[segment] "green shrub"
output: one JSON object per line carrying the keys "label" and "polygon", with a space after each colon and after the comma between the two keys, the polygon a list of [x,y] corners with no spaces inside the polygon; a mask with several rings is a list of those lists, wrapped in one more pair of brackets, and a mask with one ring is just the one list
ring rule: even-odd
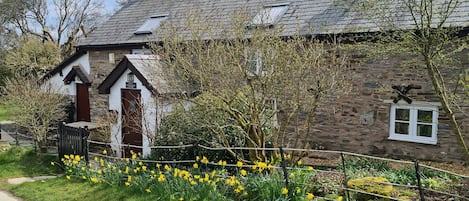
{"label": "green shrub", "polygon": [[[196,144],[213,147],[245,147],[245,140],[241,131],[236,125],[233,119],[226,115],[226,113],[208,110],[201,106],[193,106],[190,110],[186,110],[181,106],[175,109],[172,114],[165,117],[162,121],[160,132],[159,130],[160,138],[156,140],[154,145],[169,145]],[[201,155],[206,156],[214,161],[223,160],[230,162],[236,162],[235,157],[226,151],[206,151],[192,147],[184,149],[156,149],[152,150],[151,159],[164,160],[185,160],[192,159],[197,155]],[[242,152],[235,153],[242,158],[245,154]]]}
{"label": "green shrub", "polygon": [[364,169],[380,172],[389,170],[391,169],[388,162],[387,161],[371,159],[367,158],[353,158],[351,159],[347,159],[345,163],[346,168],[347,170]]}

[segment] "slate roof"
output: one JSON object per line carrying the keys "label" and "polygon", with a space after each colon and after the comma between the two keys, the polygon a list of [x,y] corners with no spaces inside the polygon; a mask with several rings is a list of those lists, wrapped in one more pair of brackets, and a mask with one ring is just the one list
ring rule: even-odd
{"label": "slate roof", "polygon": [[[283,35],[287,36],[295,33],[300,29],[302,34],[308,34],[317,35],[337,33],[366,32],[372,32],[378,30],[373,19],[365,18],[354,12],[351,7],[353,1],[347,0],[133,0],[117,12],[105,23],[98,28],[78,45],[83,47],[90,46],[97,46],[135,44],[141,44],[150,41],[160,41],[155,34],[147,35],[135,35],[134,32],[150,17],[156,15],[168,14],[167,23],[179,24],[178,30],[182,35],[186,30],[184,24],[189,13],[194,10],[200,11],[202,16],[216,21],[221,24],[229,24],[230,13],[244,9],[247,13],[253,17],[265,6],[282,3],[288,3],[289,7],[276,26],[280,26],[284,28]],[[457,26],[469,27],[469,0],[462,0],[462,3],[448,20],[448,25]],[[398,25],[405,27],[410,25],[410,17],[408,13],[404,13],[397,11],[402,5],[399,4],[390,6],[391,11],[380,14],[392,13]],[[223,30],[219,30],[219,37],[225,37]]]}
{"label": "slate roof", "polygon": [[44,82],[44,81],[49,79],[56,74],[59,73],[61,74],[63,69],[68,65],[70,64],[81,57],[82,56],[86,54],[86,51],[77,51],[72,55],[67,58],[51,70],[44,75],[40,80],[39,82]]}
{"label": "slate roof", "polygon": [[153,93],[159,94],[163,94],[176,93],[174,89],[170,87],[166,80],[162,77],[163,73],[159,59],[159,57],[155,55],[139,55],[127,54],[100,85],[98,88],[100,94],[110,94],[110,89],[118,79],[122,76],[124,72],[128,69],[140,80],[145,87]]}
{"label": "slate roof", "polygon": [[91,85],[92,82],[87,72],[79,65],[76,66],[73,66],[71,71],[66,75],[63,81],[66,83],[64,84],[69,84],[73,81],[74,81],[77,76],[84,84]]}

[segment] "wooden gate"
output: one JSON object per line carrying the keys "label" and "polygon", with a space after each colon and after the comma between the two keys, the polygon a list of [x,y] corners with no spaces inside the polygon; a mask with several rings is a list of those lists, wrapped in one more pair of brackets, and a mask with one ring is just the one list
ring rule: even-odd
{"label": "wooden gate", "polygon": [[79,128],[69,127],[65,125],[62,121],[59,125],[59,142],[58,149],[59,159],[62,159],[66,155],[74,154],[75,155],[84,156],[85,160],[88,161],[88,146],[87,142],[90,131],[86,128]]}

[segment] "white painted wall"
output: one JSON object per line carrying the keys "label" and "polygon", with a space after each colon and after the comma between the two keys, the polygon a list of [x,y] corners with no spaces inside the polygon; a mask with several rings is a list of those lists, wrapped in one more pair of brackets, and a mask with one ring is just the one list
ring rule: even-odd
{"label": "white painted wall", "polygon": [[[172,104],[161,105],[159,106],[156,99],[146,87],[142,85],[141,81],[135,78],[134,82],[137,84],[137,89],[141,89],[141,102],[143,109],[142,129],[143,141],[143,156],[148,156],[151,152],[150,146],[154,145],[153,144],[153,140],[155,140],[157,136],[157,132],[160,121],[159,119],[166,115],[172,111]],[[127,69],[122,75],[114,84],[110,89],[109,102],[109,110],[113,110],[118,112],[116,124],[111,125],[111,139],[113,146],[112,145],[113,150],[117,153],[118,157],[121,157],[121,153],[119,145],[122,143],[122,127],[121,123],[122,117],[121,89],[124,88],[127,80],[127,75],[131,71]]]}
{"label": "white painted wall", "polygon": [[62,75],[58,73],[54,75],[47,80],[45,82],[43,85],[43,89],[54,93],[59,93],[61,94],[75,96],[76,94],[76,83],[74,82],[71,83],[67,85],[66,86],[63,80],[65,77],[71,70],[73,66],[79,65],[89,74],[90,72],[89,55],[90,54],[86,53],[79,58],[72,62],[64,68],[62,70]]}

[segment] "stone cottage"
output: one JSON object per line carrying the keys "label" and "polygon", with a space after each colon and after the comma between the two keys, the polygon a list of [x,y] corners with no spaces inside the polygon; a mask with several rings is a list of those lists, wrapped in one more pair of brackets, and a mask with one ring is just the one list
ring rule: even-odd
{"label": "stone cottage", "polygon": [[[122,108],[132,107],[133,101],[143,101],[146,97],[164,94],[159,84],[150,80],[147,67],[142,62],[154,62],[155,57],[147,45],[151,43],[156,44],[160,41],[155,31],[159,28],[161,23],[179,23],[181,34],[185,34],[183,25],[189,11],[196,9],[207,15],[219,16],[217,19],[226,20],[228,13],[244,8],[252,17],[251,23],[273,29],[282,28],[282,36],[293,36],[299,29],[304,36],[325,39],[347,34],[366,35],[377,31],[367,19],[356,17],[347,5],[338,5],[335,1],[317,0],[295,0],[291,1],[271,0],[186,0],[176,1],[154,0],[133,0],[118,11],[106,22],[78,44],[75,54],[65,60],[43,78],[58,87],[65,93],[75,97],[76,111],[75,120],[94,122],[102,115],[110,112],[116,115],[118,123],[126,117]],[[314,134],[303,141],[322,149],[340,150],[384,156],[416,158],[420,159],[457,161],[463,159],[462,151],[449,126],[439,102],[425,73],[404,70],[399,58],[391,58],[384,62],[370,60],[364,63],[355,63],[351,65],[353,89],[350,95],[341,99],[337,104],[324,105],[320,109]],[[127,141],[124,136],[132,132],[144,132],[116,127],[112,130],[113,142],[118,144],[125,143],[148,146],[151,140],[147,135],[142,135],[131,141]],[[467,35],[469,24],[469,2],[464,1],[455,11],[449,22],[462,27],[466,27],[462,33]],[[166,108],[161,110],[153,109],[144,118],[151,119],[151,128],[137,121],[141,128],[146,128],[156,132],[158,125],[158,118],[171,111],[171,104],[163,104]],[[421,86],[410,90],[408,94],[412,99],[412,103],[407,103],[405,99],[395,102],[391,97],[396,96],[395,91],[410,86]],[[264,20],[259,20],[260,16],[269,16]],[[116,152],[119,156],[121,151],[115,146]],[[150,150],[144,148],[143,153],[148,154]],[[464,120],[463,125],[469,125],[469,121]]]}

